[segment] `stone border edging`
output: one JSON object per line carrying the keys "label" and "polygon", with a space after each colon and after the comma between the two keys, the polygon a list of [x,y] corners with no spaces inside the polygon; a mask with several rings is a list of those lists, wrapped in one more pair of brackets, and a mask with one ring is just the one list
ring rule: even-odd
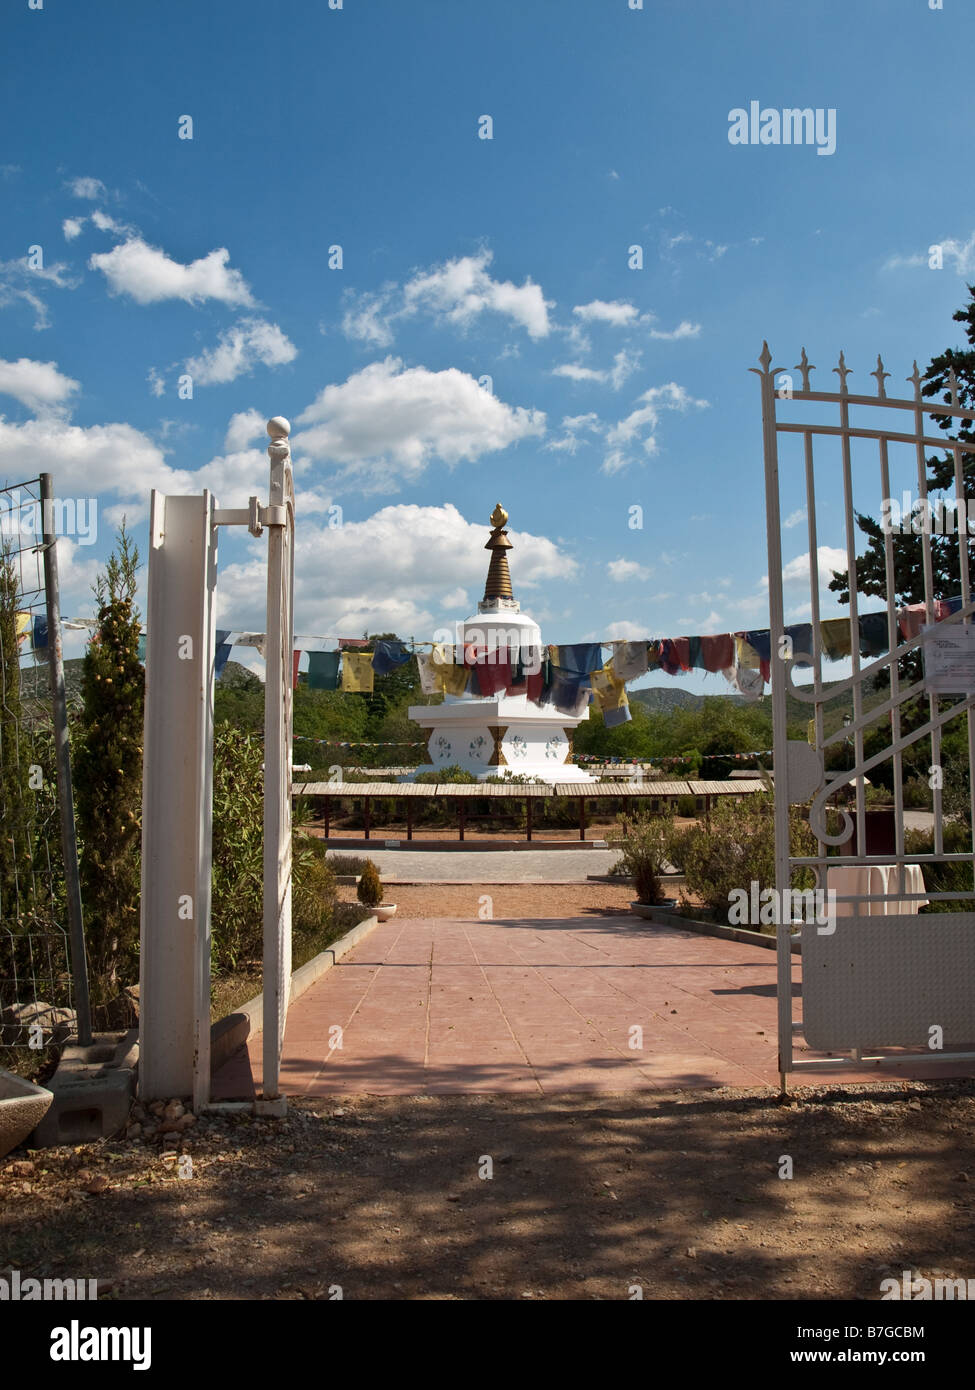
{"label": "stone border edging", "polygon": [[[251,1032],[263,1031],[263,992],[240,1006],[232,1013],[211,1025],[211,1075],[222,1066],[239,1047],[245,1044]],[[372,916],[360,923],[292,974],[289,1006],[315,983],[380,923],[378,917]]]}
{"label": "stone border edging", "polygon": [[[674,911],[640,904],[631,906],[631,911],[637,915],[661,925],[673,925],[700,934],[710,935],[717,938],[734,940],[772,950],[776,949],[777,941],[775,936],[735,927],[716,924],[685,917]],[[794,938],[790,944],[792,954],[801,954],[801,938]]]}

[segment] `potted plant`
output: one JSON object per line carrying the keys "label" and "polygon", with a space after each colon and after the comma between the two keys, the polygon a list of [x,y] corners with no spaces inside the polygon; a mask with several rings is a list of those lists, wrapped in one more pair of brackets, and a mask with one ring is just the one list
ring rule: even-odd
{"label": "potted plant", "polygon": [[357,896],[360,903],[372,909],[380,921],[385,921],[392,917],[396,910],[396,904],[383,904],[383,889],[377,867],[373,861],[367,860],[363,868],[357,887]]}
{"label": "potted plant", "polygon": [[636,894],[636,901],[630,906],[638,915],[649,916],[651,909],[672,908],[677,904],[663,895],[661,878],[667,861],[666,854],[668,828],[661,818],[644,815],[631,816],[623,815],[618,818],[620,832],[612,838],[611,843],[620,849],[619,866],[632,883]]}

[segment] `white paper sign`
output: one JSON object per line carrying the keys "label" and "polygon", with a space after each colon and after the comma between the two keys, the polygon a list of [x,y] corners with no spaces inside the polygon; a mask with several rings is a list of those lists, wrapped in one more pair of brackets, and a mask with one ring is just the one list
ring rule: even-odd
{"label": "white paper sign", "polygon": [[975,626],[953,626],[948,628],[939,625],[925,630],[924,655],[926,686],[932,694],[975,694]]}

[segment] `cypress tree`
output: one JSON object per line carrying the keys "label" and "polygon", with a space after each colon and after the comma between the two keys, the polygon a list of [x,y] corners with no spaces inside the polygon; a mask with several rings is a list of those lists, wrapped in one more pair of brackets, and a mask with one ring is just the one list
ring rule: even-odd
{"label": "cypress tree", "polygon": [[81,687],[83,710],[79,725],[74,778],[81,849],[80,869],[90,967],[93,1006],[99,1010],[99,1027],[127,1022],[121,1002],[122,989],[137,981],[140,917],[142,754],[144,702],[144,671],[138,656],[141,618],[135,604],[139,555],[123,523],[117,535],[116,549],[93,588],[98,602],[98,627],[84,658]]}

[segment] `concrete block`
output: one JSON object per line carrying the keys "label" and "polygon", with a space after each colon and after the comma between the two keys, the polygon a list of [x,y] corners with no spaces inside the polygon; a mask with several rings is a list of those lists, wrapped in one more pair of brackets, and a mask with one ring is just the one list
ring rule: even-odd
{"label": "concrete block", "polygon": [[134,1093],[139,1050],[137,1029],[122,1033],[98,1034],[91,1046],[66,1046],[56,1071],[47,1084],[54,1097],[49,1110],[35,1130],[31,1143],[38,1148],[85,1142],[117,1133],[126,1123]]}

